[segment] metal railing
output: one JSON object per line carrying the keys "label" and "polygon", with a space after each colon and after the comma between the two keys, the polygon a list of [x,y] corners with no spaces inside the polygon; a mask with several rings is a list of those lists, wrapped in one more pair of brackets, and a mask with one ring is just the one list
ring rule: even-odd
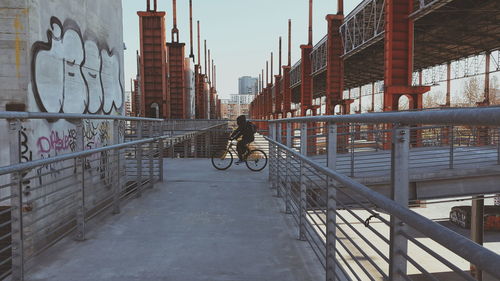
{"label": "metal railing", "polygon": [[[498,128],[500,124],[500,108],[477,108],[452,110],[363,114],[356,115],[304,117],[270,121],[269,153],[270,157],[269,175],[272,186],[283,200],[286,213],[291,214],[297,223],[300,239],[308,241],[326,271],[327,280],[429,280],[476,280],[467,271],[470,264],[494,278],[500,278],[500,256],[454,231],[423,216],[409,208],[410,196],[411,151],[422,148],[417,146],[422,139],[422,134],[415,134],[411,129],[416,126],[420,129],[426,125],[433,125],[431,131],[441,128],[438,133],[448,132],[447,145],[451,154],[456,145],[450,145],[451,140],[457,140],[458,128],[467,128],[465,135],[470,134],[472,126],[492,137],[474,136],[476,146],[495,146],[493,165],[498,165]],[[385,129],[381,133],[390,143],[382,143],[379,151],[388,155],[390,186],[389,194],[379,193],[338,169],[346,149],[340,144],[346,139],[345,130],[359,124],[380,125]],[[325,162],[318,161],[318,138],[323,138]],[[351,146],[354,138],[347,137]],[[347,150],[356,151],[352,146]],[[353,133],[347,130],[348,136]]]}
{"label": "metal railing", "polygon": [[227,132],[228,121],[218,120],[166,120],[117,116],[0,112],[0,129],[7,129],[1,133],[8,136],[8,145],[4,144],[11,160],[0,168],[0,280],[10,275],[11,280],[23,280],[25,272],[32,266],[33,258],[69,234],[74,234],[76,240],[84,240],[86,224],[91,219],[107,210],[119,214],[121,205],[131,199],[141,196],[145,189],[151,188],[164,179],[163,164],[164,157],[209,157],[209,150],[212,145],[224,137]]}

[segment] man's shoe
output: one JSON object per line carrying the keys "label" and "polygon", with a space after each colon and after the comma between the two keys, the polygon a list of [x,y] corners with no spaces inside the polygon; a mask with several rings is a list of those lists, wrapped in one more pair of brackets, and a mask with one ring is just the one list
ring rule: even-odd
{"label": "man's shoe", "polygon": [[235,165],[238,165],[244,163],[245,161],[239,159],[239,161],[238,159],[235,163]]}

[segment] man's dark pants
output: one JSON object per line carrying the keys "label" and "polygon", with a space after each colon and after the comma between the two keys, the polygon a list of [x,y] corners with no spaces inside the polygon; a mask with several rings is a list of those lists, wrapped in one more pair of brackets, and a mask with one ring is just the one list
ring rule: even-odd
{"label": "man's dark pants", "polygon": [[243,155],[247,150],[247,145],[255,140],[252,139],[243,139],[237,143],[237,147],[238,157],[240,160],[243,160]]}

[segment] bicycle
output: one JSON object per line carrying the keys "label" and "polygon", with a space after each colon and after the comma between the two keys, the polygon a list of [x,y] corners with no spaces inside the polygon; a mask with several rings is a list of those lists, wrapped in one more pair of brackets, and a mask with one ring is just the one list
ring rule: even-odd
{"label": "bicycle", "polygon": [[[229,168],[232,164],[234,159],[233,156],[233,152],[237,155],[236,151],[233,147],[235,143],[231,140],[228,145],[226,149],[222,150],[215,151],[212,155],[211,160],[212,164],[216,169],[221,170],[225,170]],[[268,159],[266,154],[264,151],[257,149],[250,150],[247,145],[247,151],[244,156],[244,161],[247,167],[252,171],[257,172],[263,170],[267,165]]]}

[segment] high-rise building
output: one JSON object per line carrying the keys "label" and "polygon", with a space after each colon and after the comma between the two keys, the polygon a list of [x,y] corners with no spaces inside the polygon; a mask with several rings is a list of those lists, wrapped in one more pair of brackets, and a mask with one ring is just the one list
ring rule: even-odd
{"label": "high-rise building", "polygon": [[258,93],[258,78],[254,78],[249,76],[244,76],[239,78],[239,90],[238,94],[254,94],[254,95]]}

